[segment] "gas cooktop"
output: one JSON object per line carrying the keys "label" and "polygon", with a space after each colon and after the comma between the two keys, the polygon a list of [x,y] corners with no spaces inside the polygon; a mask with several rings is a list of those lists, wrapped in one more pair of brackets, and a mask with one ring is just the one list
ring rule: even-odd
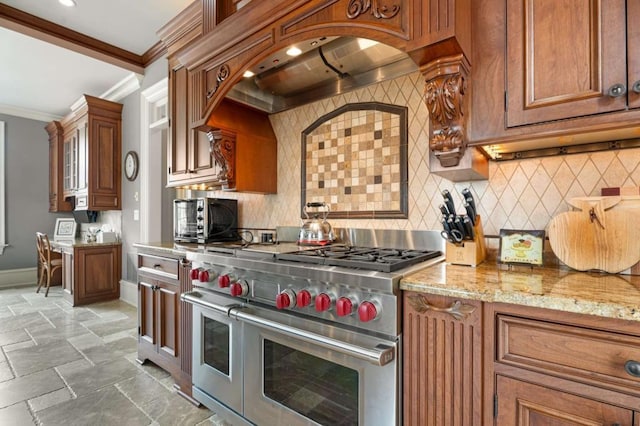
{"label": "gas cooktop", "polygon": [[355,247],[343,245],[334,245],[325,247],[277,254],[276,259],[281,260],[336,266],[385,272],[393,272],[421,262],[441,256],[443,252],[432,250],[401,249],[387,248]]}

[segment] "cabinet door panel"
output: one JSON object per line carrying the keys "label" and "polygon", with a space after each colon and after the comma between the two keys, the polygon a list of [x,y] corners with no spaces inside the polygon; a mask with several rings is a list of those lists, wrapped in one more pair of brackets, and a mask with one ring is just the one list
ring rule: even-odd
{"label": "cabinet door panel", "polygon": [[189,133],[187,103],[187,69],[181,67],[171,71],[170,93],[171,121],[170,125],[171,133],[170,150],[169,154],[170,160],[170,164],[169,181],[173,181],[188,178],[189,170],[188,157],[189,159],[188,141]]}
{"label": "cabinet door panel", "polygon": [[119,140],[119,124],[114,121],[103,119],[93,118],[91,121],[91,156],[89,169],[91,173],[90,177],[91,187],[91,191],[112,193],[118,190],[118,181],[116,178],[119,174],[120,169]]}
{"label": "cabinet door panel", "polygon": [[[404,424],[419,426],[458,425],[480,425],[482,418],[481,396],[482,386],[482,306],[480,301],[461,300],[442,296],[404,292],[403,346],[404,376]],[[454,314],[444,311],[450,308]],[[463,316],[456,316],[459,311]]]}
{"label": "cabinet door panel", "polygon": [[507,126],[510,127],[626,109],[626,96],[612,98],[606,94],[612,85],[626,82],[626,37],[623,24],[626,19],[625,0],[607,0],[606,4],[600,0],[519,0],[507,2]]}
{"label": "cabinet door panel", "polygon": [[160,354],[172,358],[178,355],[179,307],[179,296],[177,292],[169,286],[160,283],[162,286],[156,290],[159,304],[158,313],[158,350]]}
{"label": "cabinet door panel", "polygon": [[138,287],[138,298],[139,334],[139,341],[140,345],[150,346],[155,350],[156,342],[156,333],[155,326],[156,308],[154,286],[151,280],[141,278]]}
{"label": "cabinet door panel", "polygon": [[571,426],[582,425],[587,426],[617,424],[621,426],[633,426],[633,412],[629,410],[563,392],[554,390],[509,378],[497,376],[497,387],[498,409],[496,425],[536,426],[534,425]]}
{"label": "cabinet door panel", "polygon": [[120,270],[119,261],[120,250],[110,246],[105,247],[94,247],[86,249],[77,249],[75,255],[76,270],[75,283],[75,299],[79,304],[83,304],[103,300],[109,300],[119,297],[119,276],[117,276]]}

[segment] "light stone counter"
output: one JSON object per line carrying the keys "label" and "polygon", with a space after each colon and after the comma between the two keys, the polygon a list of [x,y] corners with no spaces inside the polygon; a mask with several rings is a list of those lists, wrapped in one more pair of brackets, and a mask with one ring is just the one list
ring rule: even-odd
{"label": "light stone counter", "polygon": [[161,256],[180,257],[184,257],[188,251],[195,251],[202,250],[203,246],[193,243],[176,243],[172,242],[142,242],[134,243],[133,247],[137,248],[139,254],[153,254]]}
{"label": "light stone counter", "polygon": [[400,284],[400,289],[405,290],[491,302],[498,302],[529,306],[629,320],[640,321],[640,276],[618,275],[579,272],[568,269],[517,266],[511,269],[490,261],[486,261],[475,268],[441,263],[404,277]]}

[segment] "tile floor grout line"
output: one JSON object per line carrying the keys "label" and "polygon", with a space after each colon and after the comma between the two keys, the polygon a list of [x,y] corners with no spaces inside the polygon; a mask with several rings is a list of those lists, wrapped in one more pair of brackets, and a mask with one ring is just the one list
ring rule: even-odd
{"label": "tile floor grout line", "polygon": [[72,396],[72,399],[77,399],[78,397],[61,373],[59,372],[58,367],[54,367],[53,369],[63,382],[69,391]]}
{"label": "tile floor grout line", "polygon": [[119,382],[115,382],[117,383],[114,383],[114,387],[127,399],[137,408],[146,416],[148,417],[151,422],[152,422],[156,421],[150,416],[150,414],[146,412],[143,408],[132,399],[124,392],[121,390]]}

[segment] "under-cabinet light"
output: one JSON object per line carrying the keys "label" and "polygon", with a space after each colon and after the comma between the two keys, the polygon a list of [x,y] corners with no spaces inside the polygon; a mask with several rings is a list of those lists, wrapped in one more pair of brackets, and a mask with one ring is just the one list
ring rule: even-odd
{"label": "under-cabinet light", "polygon": [[302,52],[300,49],[294,46],[285,51],[288,56],[297,56],[301,54]]}
{"label": "under-cabinet light", "polygon": [[246,70],[243,75],[243,77],[248,78],[253,77],[255,75],[252,71],[248,70]]}
{"label": "under-cabinet light", "polygon": [[61,4],[67,7],[71,7],[76,6],[76,2],[73,0],[58,0],[60,4]]}

